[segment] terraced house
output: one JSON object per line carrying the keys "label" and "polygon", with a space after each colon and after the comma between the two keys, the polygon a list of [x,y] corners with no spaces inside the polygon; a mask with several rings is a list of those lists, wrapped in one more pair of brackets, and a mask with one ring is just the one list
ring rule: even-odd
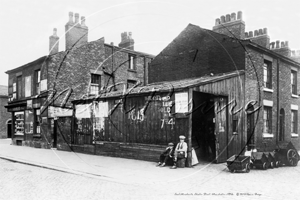
{"label": "terraced house", "polygon": [[[85,19],[83,16],[79,21],[79,14],[75,13],[75,19],[72,12],[69,12],[69,20],[65,26],[65,51],[58,51],[59,38],[55,28],[49,39],[49,54],[22,66],[10,70],[6,72],[9,77],[8,91],[9,97],[9,101],[6,107],[11,114],[13,127],[11,133],[14,144],[32,146],[46,148],[56,147],[59,139],[70,141],[71,132],[72,104],[69,102],[74,99],[86,97],[94,97],[98,95],[101,90],[108,91],[114,91],[126,88],[136,84],[143,85],[147,83],[147,76],[148,64],[154,56],[144,53],[134,51],[134,42],[131,32],[125,32],[121,34],[121,41],[118,47],[112,43],[106,44],[103,37],[95,41],[88,42],[88,28],[85,23]],[[66,138],[59,137],[60,132],[65,132]]]}

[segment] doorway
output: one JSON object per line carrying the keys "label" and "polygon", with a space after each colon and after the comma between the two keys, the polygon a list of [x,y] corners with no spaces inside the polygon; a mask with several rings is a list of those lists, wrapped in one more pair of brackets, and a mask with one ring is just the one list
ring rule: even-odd
{"label": "doorway", "polygon": [[8,120],[6,124],[7,126],[7,138],[11,138],[12,132],[12,121],[10,120]]}
{"label": "doorway", "polygon": [[56,117],[55,119],[53,119],[54,126],[53,129],[53,143],[52,147],[55,148],[57,148],[57,121],[58,121]]}
{"label": "doorway", "polygon": [[211,162],[222,162],[226,161],[227,157],[227,106],[226,108],[227,99],[226,97],[222,97],[211,94],[193,91],[193,101],[192,124],[192,145],[194,149],[199,160]]}

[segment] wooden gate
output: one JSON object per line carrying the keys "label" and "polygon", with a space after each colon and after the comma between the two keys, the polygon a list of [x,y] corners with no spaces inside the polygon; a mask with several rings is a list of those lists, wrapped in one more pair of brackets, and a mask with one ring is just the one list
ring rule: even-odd
{"label": "wooden gate", "polygon": [[227,149],[228,145],[227,136],[228,133],[227,128],[227,98],[225,97],[216,97],[215,100],[215,125],[216,145],[216,162],[218,163],[225,162],[227,159]]}

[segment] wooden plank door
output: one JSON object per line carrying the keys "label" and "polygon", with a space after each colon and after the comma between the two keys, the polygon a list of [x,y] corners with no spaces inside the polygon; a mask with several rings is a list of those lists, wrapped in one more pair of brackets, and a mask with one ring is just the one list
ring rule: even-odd
{"label": "wooden plank door", "polygon": [[224,162],[226,161],[228,156],[227,153],[228,144],[227,139],[227,133],[228,135],[227,126],[227,98],[225,97],[215,97],[215,130],[216,142],[215,140],[216,146],[216,162],[219,163]]}

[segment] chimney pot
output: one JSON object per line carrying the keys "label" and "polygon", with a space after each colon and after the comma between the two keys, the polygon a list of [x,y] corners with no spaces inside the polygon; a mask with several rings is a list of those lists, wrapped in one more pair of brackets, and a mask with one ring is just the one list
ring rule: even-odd
{"label": "chimney pot", "polygon": [[237,19],[240,20],[242,20],[242,11],[238,11]]}
{"label": "chimney pot", "polygon": [[258,30],[255,30],[254,32],[254,36],[258,36]]}
{"label": "chimney pot", "polygon": [[253,37],[253,31],[249,31],[249,38]]}
{"label": "chimney pot", "polygon": [[276,42],[276,49],[281,47],[279,47],[280,42],[278,39]]}
{"label": "chimney pot", "polygon": [[236,19],[236,13],[232,13],[231,16],[231,21],[235,21]]}
{"label": "chimney pot", "polygon": [[285,47],[289,47],[288,41],[285,41]]}
{"label": "chimney pot", "polygon": [[248,38],[249,37],[248,32],[245,32],[245,38]]}
{"label": "chimney pot", "polygon": [[259,29],[259,34],[257,35],[263,35],[263,30],[261,29]]}
{"label": "chimney pot", "polygon": [[220,20],[221,19],[217,18],[215,24],[216,26],[220,24]]}
{"label": "chimney pot", "polygon": [[85,21],[85,17],[83,15],[81,18],[81,26],[86,26]]}
{"label": "chimney pot", "polygon": [[79,22],[79,13],[75,13],[75,23],[78,24]]}
{"label": "chimney pot", "polygon": [[55,27],[53,30],[53,36],[57,36],[57,29]]}
{"label": "chimney pot", "polygon": [[228,13],[226,16],[226,22],[230,22],[230,15]]}
{"label": "chimney pot", "polygon": [[225,16],[221,16],[221,23],[225,23]]}
{"label": "chimney pot", "polygon": [[57,30],[55,27],[53,30],[53,35],[49,37],[49,55],[56,53],[59,51],[59,37],[57,35]]}
{"label": "chimney pot", "polygon": [[267,28],[264,28],[263,30],[263,34],[269,34],[267,32]]}
{"label": "chimney pot", "polygon": [[69,23],[73,23],[73,12],[69,12]]}
{"label": "chimney pot", "polygon": [[281,41],[281,48],[282,48],[286,47],[284,45],[284,43],[285,42]]}

